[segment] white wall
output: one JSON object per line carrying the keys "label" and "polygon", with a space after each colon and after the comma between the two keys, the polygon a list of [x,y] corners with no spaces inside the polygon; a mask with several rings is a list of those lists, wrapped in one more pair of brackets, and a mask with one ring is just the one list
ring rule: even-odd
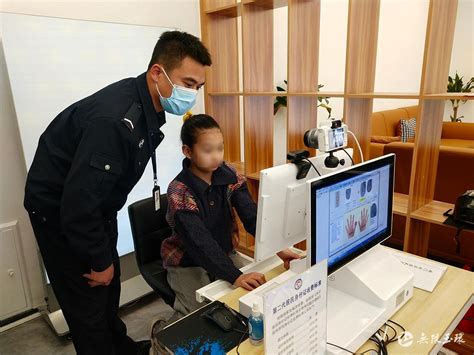
{"label": "white wall", "polygon": [[[474,0],[459,0],[452,56],[449,73],[452,77],[458,70],[458,74],[464,76],[464,84],[474,75]],[[458,112],[458,116],[465,116],[462,119],[463,122],[474,122],[474,102],[472,100],[460,105]],[[444,119],[448,121],[450,120],[449,116],[453,113],[451,104],[448,100],[446,103]]]}
{"label": "white wall", "polygon": [[[374,92],[400,92],[419,93],[420,87],[425,39],[429,5],[429,0],[381,0],[375,79]],[[374,111],[378,111],[419,104],[416,100],[381,100],[374,100]]]}
{"label": "white wall", "polygon": [[[0,11],[33,15],[123,23],[170,27],[175,27],[200,37],[199,0],[156,0],[114,1],[110,0],[94,1],[90,0],[82,1],[57,0],[53,1],[21,0],[2,0]],[[11,93],[6,70],[3,50],[0,48],[0,116],[2,127],[0,134],[0,223],[8,222],[12,220],[19,220],[24,255],[27,265],[28,278],[31,291],[31,306],[36,307],[42,304],[44,295],[40,264],[36,250],[36,245],[28,218],[22,206],[24,185],[26,177],[26,171]],[[198,112],[203,111],[202,93],[193,111]],[[35,71],[34,58],[32,58],[31,65],[27,70]],[[150,58],[153,49],[150,47]]]}

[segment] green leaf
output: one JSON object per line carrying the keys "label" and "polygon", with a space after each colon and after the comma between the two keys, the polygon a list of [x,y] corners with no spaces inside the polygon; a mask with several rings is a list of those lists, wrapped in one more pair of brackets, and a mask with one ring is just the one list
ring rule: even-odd
{"label": "green leaf", "polygon": [[287,98],[282,96],[279,96],[275,98],[278,103],[282,106],[286,107],[287,105]]}
{"label": "green leaf", "polygon": [[273,112],[275,116],[281,106],[278,102],[275,102],[274,105],[274,110]]}

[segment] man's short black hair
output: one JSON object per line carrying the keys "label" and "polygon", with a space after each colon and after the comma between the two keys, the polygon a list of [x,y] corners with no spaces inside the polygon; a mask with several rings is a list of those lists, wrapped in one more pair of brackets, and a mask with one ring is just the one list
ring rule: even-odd
{"label": "man's short black hair", "polygon": [[166,70],[171,70],[177,67],[185,57],[189,57],[194,60],[203,65],[208,66],[212,64],[211,58],[208,50],[198,38],[188,33],[179,31],[167,31],[162,34],[156,44],[150,62],[148,66],[148,70],[155,64],[159,63],[163,65]]}

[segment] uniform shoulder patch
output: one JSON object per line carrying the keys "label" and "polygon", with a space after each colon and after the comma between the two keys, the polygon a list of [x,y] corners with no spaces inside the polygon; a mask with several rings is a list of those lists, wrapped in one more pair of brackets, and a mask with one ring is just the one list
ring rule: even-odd
{"label": "uniform shoulder patch", "polygon": [[137,103],[132,103],[132,104],[121,121],[132,133],[138,122],[142,112],[141,105],[141,104]]}

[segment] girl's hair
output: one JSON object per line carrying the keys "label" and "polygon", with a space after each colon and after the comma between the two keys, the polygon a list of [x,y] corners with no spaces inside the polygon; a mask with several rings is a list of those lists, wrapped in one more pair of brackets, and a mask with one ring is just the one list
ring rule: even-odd
{"label": "girl's hair", "polygon": [[180,134],[183,145],[187,145],[188,147],[192,148],[197,141],[198,134],[203,130],[216,128],[220,130],[220,127],[216,121],[210,116],[206,114],[196,114],[198,115],[193,115],[186,119],[183,124],[181,130],[181,134]]}

